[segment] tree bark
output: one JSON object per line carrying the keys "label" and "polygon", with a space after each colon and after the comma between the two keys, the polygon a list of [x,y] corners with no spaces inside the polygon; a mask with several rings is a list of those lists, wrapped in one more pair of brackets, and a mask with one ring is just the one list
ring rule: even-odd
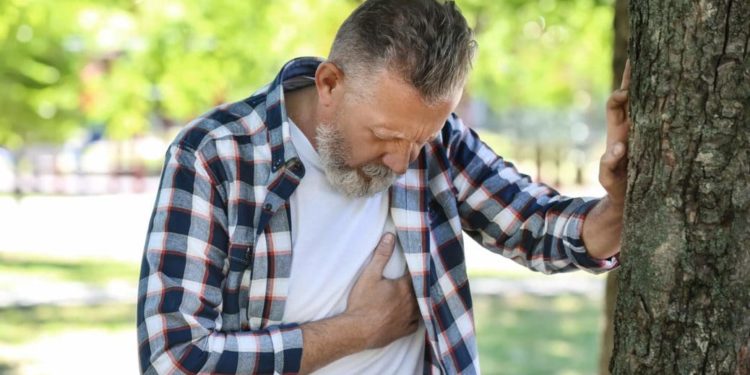
{"label": "tree bark", "polygon": [[610,370],[615,374],[750,374],[750,200],[750,64],[748,46],[750,35],[750,0],[631,0],[630,8],[632,37],[630,43],[630,56],[633,67],[631,91],[631,117],[635,126],[631,130],[628,187],[619,293],[615,316],[615,343]]}
{"label": "tree bark", "polygon": [[[619,285],[619,269],[609,272],[606,280],[604,304],[604,328],[602,334],[602,342],[600,347],[599,362],[599,375],[610,375],[609,368],[614,342],[614,313],[617,296],[617,292]],[[614,18],[613,27],[614,31],[612,69],[612,84],[613,90],[619,88],[621,84],[622,74],[624,70],[627,58],[628,43],[630,36],[628,5],[628,0],[616,0],[614,7]]]}

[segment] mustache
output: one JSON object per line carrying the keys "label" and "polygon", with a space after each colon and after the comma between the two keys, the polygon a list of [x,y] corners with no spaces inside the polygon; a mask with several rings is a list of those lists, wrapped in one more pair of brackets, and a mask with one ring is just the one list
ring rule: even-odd
{"label": "mustache", "polygon": [[340,131],[333,126],[321,123],[316,130],[316,137],[318,144],[318,152],[324,167],[326,177],[331,185],[344,194],[351,197],[360,197],[371,196],[390,187],[397,177],[396,173],[386,166],[379,163],[369,163],[357,168],[353,168],[346,165],[346,160],[351,150]]}

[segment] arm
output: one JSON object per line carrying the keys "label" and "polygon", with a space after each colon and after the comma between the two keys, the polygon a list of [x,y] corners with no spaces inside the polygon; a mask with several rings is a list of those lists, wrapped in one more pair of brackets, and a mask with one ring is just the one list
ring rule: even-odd
{"label": "arm", "polygon": [[583,241],[590,256],[594,258],[603,260],[614,256],[619,253],[622,228],[622,216],[623,208],[617,204],[613,203],[610,197],[607,196],[598,202],[586,217],[583,227]]}
{"label": "arm", "polygon": [[603,272],[616,266],[618,262],[614,258],[603,260],[591,257],[584,246],[582,235],[584,220],[599,200],[564,197],[546,185],[532,182],[529,177],[519,173],[512,164],[506,162],[480,140],[474,131],[465,127],[455,116],[444,129],[442,135],[454,187],[463,229],[485,247],[533,270],[545,273],[565,272],[580,269],[596,272]]}
{"label": "arm", "polygon": [[473,131],[464,127],[458,118],[453,118],[445,128],[442,135],[447,149],[464,229],[486,247],[500,253],[529,268],[546,273],[560,272],[580,268],[595,272],[602,272],[616,267],[619,263],[615,255],[619,254],[627,177],[627,137],[631,123],[628,111],[628,91],[630,80],[630,65],[628,60],[623,76],[621,88],[612,94],[607,103],[607,148],[600,161],[600,182],[609,195],[599,200],[562,197],[554,190],[542,184],[532,183],[528,176],[519,174],[511,164],[504,161],[483,143]]}
{"label": "arm", "polygon": [[627,145],[628,133],[631,123],[628,111],[629,97],[628,93],[631,71],[629,59],[624,69],[621,87],[612,94],[607,103],[607,140],[606,151],[600,160],[599,181],[609,194],[600,201],[586,218],[583,228],[583,240],[589,252],[593,257],[601,259],[613,256],[619,252],[623,222],[624,205],[627,183]]}
{"label": "arm", "polygon": [[201,152],[184,145],[173,144],[169,149],[156,202],[149,227],[141,270],[137,311],[137,328],[141,372],[150,374],[173,373],[286,373],[298,371],[302,353],[302,330],[295,324],[268,327],[258,331],[233,331],[223,330],[222,312],[225,308],[223,285],[229,271],[226,267],[229,243],[225,196],[220,183],[215,178]]}
{"label": "arm", "polygon": [[346,311],[339,316],[302,325],[305,344],[301,373],[308,373],[340,358],[367,349],[382,347],[399,338],[416,331],[420,317],[409,273],[396,280],[386,279],[381,275],[393,251],[395,240],[393,234],[385,234],[375,249],[372,260],[366,267],[353,288],[348,299]]}
{"label": "arm", "polygon": [[[140,366],[142,373],[286,373],[309,372],[346,355],[379,345],[391,334],[399,337],[409,332],[395,330],[381,324],[373,315],[385,315],[399,322],[410,315],[401,313],[401,317],[382,313],[390,306],[409,304],[401,294],[386,293],[380,298],[364,298],[369,292],[395,289],[388,281],[375,280],[352,292],[350,307],[343,315],[316,322],[273,326],[253,331],[222,331],[223,287],[228,271],[225,267],[228,239],[225,195],[201,153],[183,146],[173,145],[168,152],[159,192],[149,228],[141,271],[137,312]],[[369,314],[361,314],[357,307],[363,298]],[[400,282],[397,291],[409,283]]]}

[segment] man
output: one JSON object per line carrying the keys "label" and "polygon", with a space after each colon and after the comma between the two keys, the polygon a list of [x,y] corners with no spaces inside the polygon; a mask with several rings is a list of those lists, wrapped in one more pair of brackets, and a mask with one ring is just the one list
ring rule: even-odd
{"label": "man", "polygon": [[304,57],[287,63],[273,82],[247,99],[216,108],[188,125],[170,146],[144,252],[138,300],[139,361],[143,373],[293,373],[362,374],[479,373],[470,291],[464,261],[462,230],[490,249],[544,274],[582,268],[597,273],[617,266],[625,185],[626,91],[615,92],[608,105],[608,151],[602,158],[600,179],[609,195],[599,200],[563,197],[545,185],[535,184],[496,155],[452,113],[460,98],[475,47],[470,28],[454,4],[427,0],[368,0],[342,24],[327,61]]}

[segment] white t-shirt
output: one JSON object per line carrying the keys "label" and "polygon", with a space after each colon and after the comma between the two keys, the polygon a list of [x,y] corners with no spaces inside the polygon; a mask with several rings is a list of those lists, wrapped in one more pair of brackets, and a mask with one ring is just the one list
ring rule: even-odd
{"label": "white t-shirt", "polygon": [[[292,142],[306,169],[304,177],[290,199],[293,256],[288,295],[283,318],[284,322],[304,323],[334,316],[345,311],[348,295],[365,266],[371,261],[372,254],[382,235],[387,231],[394,232],[394,225],[389,213],[389,199],[387,191],[371,197],[361,198],[349,198],[333,189],[325,177],[318,154],[304,134],[290,121]],[[421,322],[418,330],[413,334],[399,339],[382,348],[368,350],[342,358],[318,370],[315,374],[422,374],[425,339],[424,326]],[[397,241],[394,252],[384,271],[384,277],[396,278],[407,272],[403,251]]]}

